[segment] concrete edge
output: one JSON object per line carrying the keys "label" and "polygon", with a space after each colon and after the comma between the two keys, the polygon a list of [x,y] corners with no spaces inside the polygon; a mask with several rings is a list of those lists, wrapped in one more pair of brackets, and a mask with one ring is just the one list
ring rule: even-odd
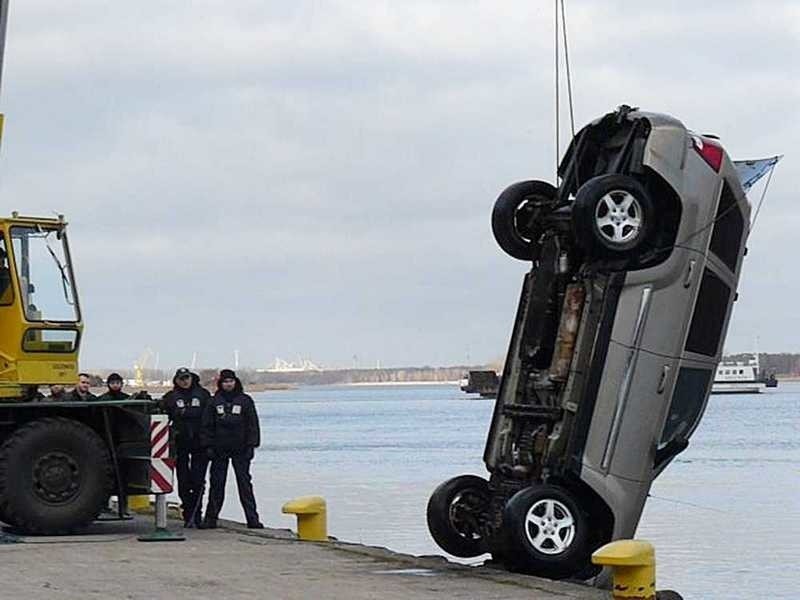
{"label": "concrete edge", "polygon": [[294,532],[289,529],[266,528],[262,530],[248,530],[244,524],[233,521],[220,519],[218,523],[218,528],[234,534],[257,538],[315,545],[328,550],[368,557],[377,561],[390,562],[414,568],[455,572],[507,585],[562,595],[567,598],[604,600],[608,598],[607,592],[576,582],[559,582],[528,575],[510,573],[506,571],[488,566],[471,566],[453,562],[440,555],[417,556],[396,552],[384,547],[341,541],[333,538],[328,542],[312,542],[299,540]]}

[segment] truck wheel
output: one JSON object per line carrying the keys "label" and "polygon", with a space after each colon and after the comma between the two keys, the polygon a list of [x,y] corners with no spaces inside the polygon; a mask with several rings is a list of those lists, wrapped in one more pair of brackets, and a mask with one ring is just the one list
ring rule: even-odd
{"label": "truck wheel", "polygon": [[533,180],[515,183],[504,190],[495,202],[492,214],[492,228],[495,239],[502,250],[511,256],[520,260],[531,261],[538,259],[539,249],[538,238],[541,234],[539,222],[544,212],[548,212],[555,202],[556,188],[544,181]]}
{"label": "truck wheel", "polygon": [[488,551],[479,525],[482,513],[486,510],[490,497],[487,480],[474,475],[462,475],[446,481],[437,487],[430,498],[427,507],[427,521],[430,533],[438,545],[451,555],[466,558],[476,557]]}
{"label": "truck wheel", "polygon": [[5,513],[14,526],[25,532],[36,534],[54,535],[71,533],[87,527],[98,515],[109,492],[112,474],[110,457],[105,442],[91,429],[82,423],[64,418],[46,418],[23,425],[0,447],[0,496],[4,501]]}
{"label": "truck wheel", "polygon": [[507,566],[512,570],[555,579],[568,577],[584,568],[589,562],[588,533],[588,522],[572,494],[564,488],[552,485],[535,485],[518,492],[508,500],[504,510],[503,523],[509,551],[506,555]]}
{"label": "truck wheel", "polygon": [[589,179],[577,192],[572,211],[574,229],[578,242],[592,257],[618,259],[635,257],[648,238],[656,219],[653,202],[642,184],[632,177],[618,174],[608,174]]}
{"label": "truck wheel", "polygon": [[7,512],[4,502],[0,498],[0,523],[13,527],[15,526]]}

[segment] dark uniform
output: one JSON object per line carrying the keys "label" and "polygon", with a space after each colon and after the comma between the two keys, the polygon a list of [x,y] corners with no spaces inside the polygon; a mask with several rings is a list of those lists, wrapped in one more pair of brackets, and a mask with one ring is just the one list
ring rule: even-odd
{"label": "dark uniform", "polygon": [[[186,525],[201,523],[203,493],[208,461],[201,439],[201,427],[203,414],[209,402],[210,396],[209,392],[199,384],[199,377],[185,368],[177,370],[173,380],[174,388],[165,394],[160,403],[162,410],[170,417],[177,455],[176,471],[178,482],[178,493],[181,500],[184,521]],[[191,387],[181,388],[177,383],[178,377],[191,375]]]}
{"label": "dark uniform", "polygon": [[[251,397],[244,393],[241,382],[232,370],[222,370],[218,389],[203,415],[203,439],[212,460],[210,472],[210,496],[204,526],[210,528],[216,527],[217,518],[224,502],[226,481],[229,461],[233,465],[240,501],[245,514],[248,528],[262,528],[257,510],[250,474],[250,465],[254,455],[254,449],[260,445],[260,426],[254,403]],[[221,382],[226,379],[235,379],[235,388],[229,392],[222,390]]]}

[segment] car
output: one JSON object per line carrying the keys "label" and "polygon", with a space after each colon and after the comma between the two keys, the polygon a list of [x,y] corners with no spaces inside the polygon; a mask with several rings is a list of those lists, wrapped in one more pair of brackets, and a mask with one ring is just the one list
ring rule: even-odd
{"label": "car", "polygon": [[465,474],[442,483],[431,495],[426,516],[432,537],[444,551],[459,557],[476,557],[488,552],[507,569],[552,578],[591,578],[599,572],[590,562],[591,552],[609,541],[634,537],[652,482],[687,445],[704,412],[728,326],[745,251],[751,208],[731,160],[716,137],[693,133],[674,117],[623,106],[583,127],[573,138],[558,168],[560,186],[541,181],[524,181],[511,185],[496,199],[491,224],[498,244],[508,255],[533,264],[525,277],[483,458],[489,478]]}

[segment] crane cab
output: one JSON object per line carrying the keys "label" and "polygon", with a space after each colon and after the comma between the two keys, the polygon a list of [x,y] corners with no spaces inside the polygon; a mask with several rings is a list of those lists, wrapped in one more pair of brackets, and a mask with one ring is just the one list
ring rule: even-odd
{"label": "crane cab", "polygon": [[61,216],[56,219],[20,216],[13,212],[11,218],[0,218],[0,399],[18,399],[30,397],[40,385],[73,383],[77,379],[78,353],[82,329],[81,316],[66,231],[67,225]]}

